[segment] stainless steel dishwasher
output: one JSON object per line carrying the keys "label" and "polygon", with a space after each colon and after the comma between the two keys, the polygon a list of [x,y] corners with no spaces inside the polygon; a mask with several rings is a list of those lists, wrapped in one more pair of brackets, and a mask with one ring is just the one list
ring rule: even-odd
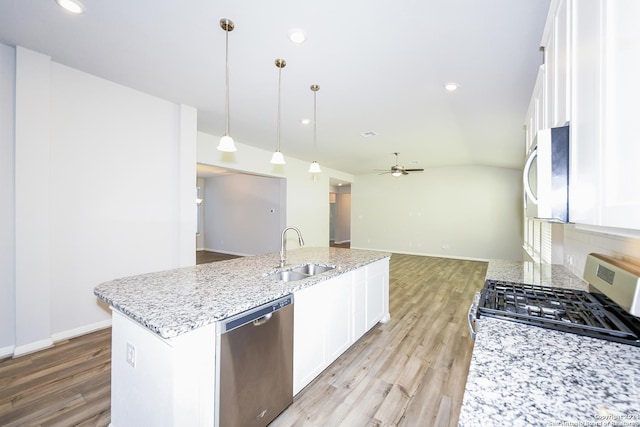
{"label": "stainless steel dishwasher", "polygon": [[218,358],[216,362],[216,427],[232,427],[236,426],[249,427],[266,426],[293,402],[293,295],[287,296],[239,314],[219,322],[217,330],[216,343]]}

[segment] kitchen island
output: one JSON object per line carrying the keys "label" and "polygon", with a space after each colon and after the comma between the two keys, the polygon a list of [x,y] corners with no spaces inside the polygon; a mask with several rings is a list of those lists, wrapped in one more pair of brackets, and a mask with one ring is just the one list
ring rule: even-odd
{"label": "kitchen island", "polygon": [[[637,383],[640,373],[640,348],[628,345],[482,316],[477,322],[477,333],[458,426],[492,426],[503,425],[518,426],[593,425],[612,426],[621,425],[640,426],[640,388]],[[560,265],[543,265],[527,262],[490,261],[485,279],[517,282],[537,285],[586,289],[585,283]]]}
{"label": "kitchen island", "polygon": [[[388,283],[389,253],[337,248],[300,248],[287,252],[287,266],[278,268],[279,254],[266,254],[124,278],[101,284],[93,292],[112,307],[112,426],[147,425],[167,425],[213,426],[215,421],[216,382],[215,373],[217,327],[222,320],[290,294],[294,294],[294,394],[300,390],[376,323],[389,320]],[[310,263],[336,267],[326,272],[294,281],[277,280],[275,273]]]}

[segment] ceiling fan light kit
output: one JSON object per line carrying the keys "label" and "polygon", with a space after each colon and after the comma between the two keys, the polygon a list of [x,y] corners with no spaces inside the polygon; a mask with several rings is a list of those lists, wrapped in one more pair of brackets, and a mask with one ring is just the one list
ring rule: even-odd
{"label": "ceiling fan light kit", "polygon": [[225,51],[226,75],[225,84],[226,88],[225,99],[225,135],[221,138],[217,150],[224,152],[235,152],[237,149],[232,138],[229,134],[229,80],[228,39],[229,32],[234,29],[234,22],[226,18],[222,18],[220,21],[220,26],[225,32]]}
{"label": "ceiling fan light kit", "polygon": [[398,164],[398,151],[392,154],[394,154],[396,158],[396,164],[389,169],[391,170],[384,172],[380,173],[379,175],[390,173],[394,177],[399,177],[403,175],[407,175],[411,172],[421,172],[425,170],[422,168],[406,168]]}
{"label": "ceiling fan light kit", "polygon": [[278,75],[278,96],[277,119],[277,148],[273,155],[271,159],[271,163],[274,164],[281,165],[286,163],[283,155],[280,150],[280,142],[281,108],[281,78],[282,70],[286,65],[286,61],[279,58],[275,60],[275,66],[279,68]]}

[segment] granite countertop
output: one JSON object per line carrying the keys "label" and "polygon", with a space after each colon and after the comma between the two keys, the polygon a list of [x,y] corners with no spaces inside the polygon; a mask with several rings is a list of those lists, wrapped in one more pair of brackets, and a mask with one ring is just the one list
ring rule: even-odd
{"label": "granite countertop", "polygon": [[[476,321],[477,333],[458,426],[495,426],[500,425],[523,426],[596,425],[640,425],[640,367],[640,348],[631,346],[484,316]],[[489,263],[486,279],[500,280],[540,285],[585,289],[587,284],[560,265],[539,266],[533,263],[493,260]]]}
{"label": "granite countertop", "polygon": [[486,273],[485,280],[495,280],[545,286],[549,286],[583,290],[587,290],[587,283],[580,278],[576,276],[562,265],[556,264],[542,264],[524,261],[516,261],[490,260]]}
{"label": "granite countertop", "polygon": [[320,247],[294,249],[287,251],[287,266],[283,269],[289,269],[297,265],[313,263],[336,266],[334,270],[301,280],[286,282],[277,280],[268,274],[278,271],[279,254],[275,253],[241,258],[122,278],[95,286],[94,294],[114,308],[164,338],[171,338],[287,295],[299,290],[381,259],[391,257],[389,253],[351,249]]}

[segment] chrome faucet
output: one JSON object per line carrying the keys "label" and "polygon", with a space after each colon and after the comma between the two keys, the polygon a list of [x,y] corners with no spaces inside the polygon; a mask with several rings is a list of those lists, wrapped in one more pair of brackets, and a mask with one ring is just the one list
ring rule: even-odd
{"label": "chrome faucet", "polygon": [[295,230],[298,236],[299,245],[304,247],[304,242],[300,230],[296,227],[292,226],[288,226],[283,229],[281,234],[281,238],[280,259],[279,264],[281,268],[285,266],[286,260],[286,244],[285,235],[288,230]]}

